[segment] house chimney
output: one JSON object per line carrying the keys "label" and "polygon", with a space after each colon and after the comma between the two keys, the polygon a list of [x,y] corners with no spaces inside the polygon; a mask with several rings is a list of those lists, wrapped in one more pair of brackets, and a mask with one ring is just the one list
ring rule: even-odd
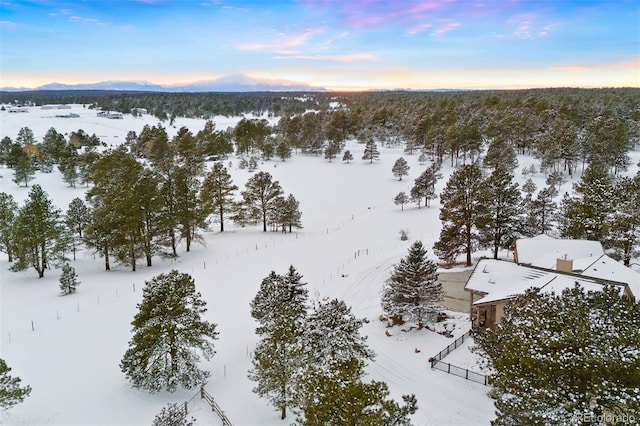
{"label": "house chimney", "polygon": [[556,271],[572,273],[573,271],[573,260],[571,259],[566,259],[566,255],[564,259],[560,258],[557,259],[556,266]]}

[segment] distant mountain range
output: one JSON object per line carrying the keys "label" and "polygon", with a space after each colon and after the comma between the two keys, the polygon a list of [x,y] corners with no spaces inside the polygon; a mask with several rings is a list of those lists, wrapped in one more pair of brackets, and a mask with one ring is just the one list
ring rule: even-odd
{"label": "distant mountain range", "polygon": [[168,92],[259,92],[263,91],[278,92],[301,91],[312,91],[321,92],[326,90],[321,87],[315,87],[303,82],[298,82],[286,80],[266,79],[258,79],[242,75],[233,75],[211,80],[204,80],[182,85],[160,85],[144,81],[108,81],[86,84],[74,84],[52,83],[34,88],[25,88],[3,87],[0,91],[11,91],[9,92],[52,90],[98,90],[121,91]]}

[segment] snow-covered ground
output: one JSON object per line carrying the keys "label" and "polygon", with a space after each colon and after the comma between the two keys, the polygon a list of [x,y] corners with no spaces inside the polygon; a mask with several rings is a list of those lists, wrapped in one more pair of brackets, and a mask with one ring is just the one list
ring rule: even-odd
{"label": "snow-covered ground", "polygon": [[[167,402],[182,403],[196,395],[197,389],[153,394],[132,388],[118,366],[131,338],[131,325],[145,280],[174,268],[192,275],[209,308],[205,318],[218,324],[219,338],[214,359],[201,365],[212,373],[206,388],[235,425],[284,425],[293,422],[292,414],[282,422],[277,411],[251,391],[254,385],[247,377],[256,340],[255,323],[249,313],[249,303],[258,290],[261,280],[272,270],[282,273],[293,264],[304,277],[313,298],[343,298],[357,316],[371,320],[362,330],[378,357],[368,368],[370,379],[385,380],[396,400],[403,394],[415,393],[420,408],[412,418],[415,425],[454,425],[487,424],[494,416],[493,402],[487,395],[488,387],[430,369],[427,360],[453,341],[428,330],[402,331],[400,327],[391,328],[387,337],[385,323],[380,321],[380,290],[393,265],[405,255],[412,241],[421,240],[430,249],[440,232],[438,199],[428,209],[407,205],[403,211],[391,201],[400,190],[408,192],[415,178],[427,167],[418,165],[417,155],[405,156],[399,148],[381,148],[381,159],[373,164],[360,160],[363,147],[352,142],[347,146],[356,159],[350,164],[297,154],[285,162],[274,160],[262,163],[259,169],[271,173],[287,193],[292,193],[300,203],[304,228],[291,234],[263,233],[259,227],[236,228],[229,222],[227,232],[204,232],[205,245],[195,245],[175,261],[156,259],[152,268],[139,265],[137,273],[121,266],[105,273],[103,260],[83,250],[73,265],[82,283],[75,295],[58,297],[59,270],[47,271],[41,280],[34,271],[11,272],[5,255],[0,256],[0,355],[20,378],[33,389],[30,398],[0,416],[2,423],[17,425],[147,425]],[[72,108],[81,118],[55,118],[55,112],[32,108],[29,113],[0,114],[1,135],[15,138],[20,127],[29,126],[39,140],[51,126],[63,134],[80,129],[97,135],[109,145],[122,144],[129,129],[139,132],[145,124],[158,124],[152,116],[109,121],[80,106]],[[57,170],[50,174],[37,174],[35,180],[64,212],[72,198],[84,196],[85,188],[67,188]],[[0,168],[0,191],[12,194],[21,206],[30,189],[12,183],[12,171]],[[216,418],[196,396],[191,405],[200,424],[218,424]],[[446,323],[456,337],[470,328],[466,315],[452,313]],[[411,167],[410,175],[399,182],[390,172],[394,161],[404,155]],[[204,120],[177,119],[174,127],[167,127],[170,137],[183,125],[195,133],[203,128]],[[252,173],[237,168],[237,159],[233,157],[230,171],[236,184],[241,188]],[[240,118],[216,118],[218,129],[235,124]],[[445,164],[438,192],[443,188],[451,169]],[[409,230],[409,241],[400,241],[399,230]],[[538,173],[538,187],[544,186],[544,177]],[[521,166],[534,163],[533,159],[520,160]]]}

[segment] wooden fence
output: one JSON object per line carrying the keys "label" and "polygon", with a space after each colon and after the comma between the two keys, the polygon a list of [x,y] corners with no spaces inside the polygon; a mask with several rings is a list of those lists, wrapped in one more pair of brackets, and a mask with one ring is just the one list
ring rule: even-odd
{"label": "wooden fence", "polygon": [[215,401],[211,395],[207,393],[202,385],[200,392],[201,398],[206,400],[211,407],[214,413],[216,413],[222,422],[223,426],[232,426],[232,424],[220,407]]}

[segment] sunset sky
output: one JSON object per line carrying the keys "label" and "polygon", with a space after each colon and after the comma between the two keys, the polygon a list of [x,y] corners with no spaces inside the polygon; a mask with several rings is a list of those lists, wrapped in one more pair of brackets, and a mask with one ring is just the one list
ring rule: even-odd
{"label": "sunset sky", "polygon": [[0,87],[33,87],[54,82],[71,84],[115,80],[147,81],[158,84],[180,84],[238,74],[259,78],[290,80],[338,90],[413,88],[418,89],[451,88],[600,87],[640,86],[640,0],[305,0],[201,1],[141,0],[116,0],[110,1],[0,0]]}

